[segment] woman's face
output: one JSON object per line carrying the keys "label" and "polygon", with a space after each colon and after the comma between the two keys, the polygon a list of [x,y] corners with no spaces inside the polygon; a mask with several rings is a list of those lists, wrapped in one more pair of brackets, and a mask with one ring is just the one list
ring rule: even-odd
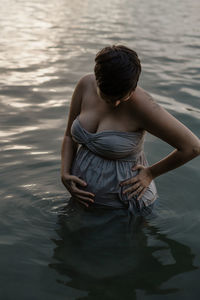
{"label": "woman's face", "polygon": [[110,104],[115,107],[119,105],[121,103],[126,101],[130,99],[131,95],[134,92],[132,91],[128,92],[127,95],[126,95],[122,98],[119,99],[115,101],[115,103],[113,102],[103,94],[102,93],[97,85],[97,93],[100,98],[103,99],[106,103]]}

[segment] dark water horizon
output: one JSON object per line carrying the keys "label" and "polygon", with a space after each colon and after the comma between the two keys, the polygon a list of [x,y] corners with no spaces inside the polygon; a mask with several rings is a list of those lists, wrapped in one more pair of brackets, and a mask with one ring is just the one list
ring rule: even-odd
{"label": "dark water horizon", "polygon": [[[200,58],[199,54],[200,44],[200,4],[198,0],[184,1],[169,0],[162,2],[155,0],[146,1],[142,0],[81,1],[53,0],[47,2],[43,0],[25,1],[8,0],[1,2],[0,19],[0,145],[1,152],[0,215],[0,294],[2,300],[21,299],[128,299],[169,300],[199,298],[200,254],[200,244],[198,239],[200,232],[200,194],[199,190],[200,174],[200,159],[196,158],[186,164],[155,179],[159,195],[159,215],[145,223],[135,224],[127,247],[121,247],[120,238],[116,247],[110,247],[109,240],[97,239],[95,244],[88,240],[85,232],[78,232],[75,222],[71,222],[62,213],[70,196],[63,186],[60,179],[60,149],[66,125],[71,97],[77,81],[85,74],[93,73],[95,53],[106,45],[123,44],[135,50],[141,59],[142,73],[139,84],[153,96],[159,103],[200,138]],[[150,164],[157,162],[173,150],[171,146],[147,133],[144,151]],[[88,243],[80,244],[83,236]],[[67,229],[70,222],[72,231]]]}

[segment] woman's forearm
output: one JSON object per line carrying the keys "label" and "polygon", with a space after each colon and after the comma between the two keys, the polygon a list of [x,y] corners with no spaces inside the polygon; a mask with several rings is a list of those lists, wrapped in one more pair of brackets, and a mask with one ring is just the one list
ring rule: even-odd
{"label": "woman's forearm", "polygon": [[184,164],[194,158],[200,155],[199,148],[195,148],[197,149],[191,152],[190,153],[179,150],[176,149],[167,156],[158,162],[149,167],[150,170],[153,178],[155,178],[163,174],[180,166]]}
{"label": "woman's forearm", "polygon": [[61,152],[61,175],[66,174],[66,173],[70,174],[70,171],[73,160],[76,153],[77,152],[78,144],[75,143],[70,136],[65,136],[63,140]]}

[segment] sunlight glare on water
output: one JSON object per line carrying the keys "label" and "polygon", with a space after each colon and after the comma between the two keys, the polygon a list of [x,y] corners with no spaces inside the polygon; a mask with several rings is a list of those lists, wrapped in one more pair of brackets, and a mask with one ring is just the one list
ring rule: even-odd
{"label": "sunlight glare on water", "polygon": [[[142,73],[139,84],[154,97],[156,101],[199,136],[200,104],[200,90],[199,86],[200,72],[200,2],[196,0],[187,1],[129,0],[93,1],[45,0],[27,1],[5,0],[1,1],[0,18],[0,132],[1,163],[0,240],[1,285],[0,290],[2,299],[14,299],[17,294],[19,299],[143,299],[197,299],[200,291],[198,280],[200,273],[200,248],[198,237],[200,232],[199,203],[200,160],[196,158],[183,166],[156,178],[156,182],[159,195],[158,213],[154,218],[143,223],[136,223],[128,235],[122,231],[119,222],[108,225],[95,213],[87,218],[80,212],[78,216],[69,208],[66,212],[66,204],[70,197],[60,180],[60,148],[66,125],[71,97],[77,81],[84,75],[93,72],[95,54],[103,47],[114,44],[123,44],[137,51],[142,63]],[[171,146],[149,134],[146,136],[145,152],[150,164],[157,162],[173,150]],[[86,224],[95,224],[94,231]],[[86,225],[83,229],[80,225],[81,221]]]}

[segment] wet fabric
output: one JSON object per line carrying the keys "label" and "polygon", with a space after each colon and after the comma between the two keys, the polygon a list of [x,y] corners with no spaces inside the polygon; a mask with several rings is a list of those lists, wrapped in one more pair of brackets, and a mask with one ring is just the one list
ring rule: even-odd
{"label": "wet fabric", "polygon": [[128,199],[128,193],[123,194],[123,190],[128,188],[130,185],[120,186],[119,183],[129,178],[137,175],[139,171],[132,171],[131,169],[134,165],[141,164],[148,167],[148,163],[143,150],[145,131],[141,130],[134,132],[125,132],[113,130],[107,130],[95,133],[88,132],[82,125],[79,120],[79,115],[73,122],[71,128],[72,139],[80,145],[73,161],[71,169],[71,174],[79,177],[87,182],[87,187],[77,186],[85,191],[89,191],[95,194],[95,202],[91,205],[96,207],[105,206],[108,208],[126,208],[131,213],[135,215],[140,214],[148,207],[153,207],[153,203],[158,196],[156,187],[154,181],[152,181],[142,197],[137,201],[137,195]]}
{"label": "wet fabric", "polygon": [[[130,218],[126,208],[108,208],[104,206],[92,206],[88,208],[84,207],[76,201],[71,198],[67,205],[60,208],[58,214],[58,221],[61,227],[57,232],[61,238],[57,244],[58,249],[55,253],[64,262],[66,271],[71,269],[76,279],[79,273],[83,278],[91,278],[93,285],[95,278],[106,280],[111,277],[116,278],[116,276],[125,276],[127,279],[127,275],[132,270],[133,277],[135,271],[140,272],[140,267],[145,265],[144,258],[148,260],[146,250],[146,246],[145,229],[151,224],[151,220],[157,218],[156,207],[159,202],[155,201],[152,205],[154,205],[154,212],[145,217],[141,216],[134,217],[131,213]],[[141,256],[143,250],[145,253]]]}

